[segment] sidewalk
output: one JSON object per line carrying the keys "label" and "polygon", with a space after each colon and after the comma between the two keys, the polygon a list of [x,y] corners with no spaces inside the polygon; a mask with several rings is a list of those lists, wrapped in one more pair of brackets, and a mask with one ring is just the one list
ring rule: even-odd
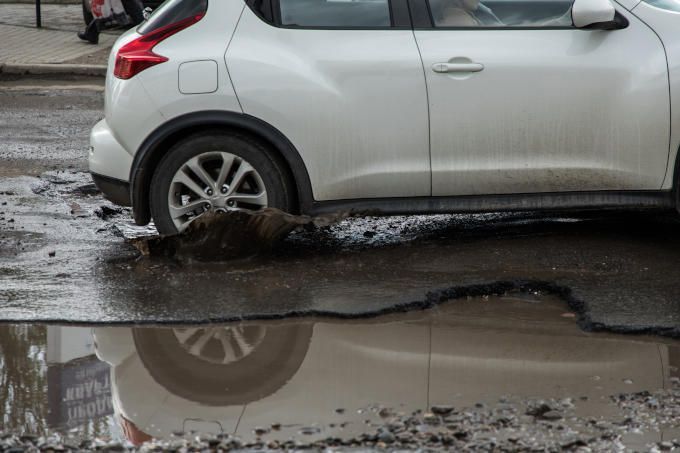
{"label": "sidewalk", "polygon": [[100,35],[100,44],[95,46],[77,39],[76,32],[84,28],[81,5],[42,5],[43,29],[34,28],[35,6],[30,4],[0,4],[0,72],[9,73],[66,74],[104,75],[110,49],[121,31],[105,32]]}

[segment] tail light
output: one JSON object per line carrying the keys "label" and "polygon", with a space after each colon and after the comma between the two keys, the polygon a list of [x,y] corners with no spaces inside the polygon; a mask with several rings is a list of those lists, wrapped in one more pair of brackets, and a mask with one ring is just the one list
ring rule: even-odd
{"label": "tail light", "polygon": [[129,420],[122,416],[120,416],[119,419],[120,426],[125,437],[128,441],[132,443],[135,447],[139,447],[144,443],[152,440],[152,437],[147,434],[139,429],[136,425]]}
{"label": "tail light", "polygon": [[115,61],[114,76],[118,78],[126,80],[155,65],[168,61],[168,58],[157,54],[153,52],[153,48],[158,44],[173,35],[189,27],[202,19],[205,14],[198,14],[167,25],[157,29],[134,40],[126,44],[118,50]]}

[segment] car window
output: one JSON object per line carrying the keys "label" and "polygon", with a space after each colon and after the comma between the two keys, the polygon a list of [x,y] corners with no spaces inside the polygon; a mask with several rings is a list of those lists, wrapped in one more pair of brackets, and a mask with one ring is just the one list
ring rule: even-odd
{"label": "car window", "polygon": [[475,0],[429,0],[430,8],[434,25],[438,27],[469,28],[503,28],[507,27],[530,28],[573,27],[571,12],[573,0],[489,0],[485,1]]}
{"label": "car window", "polygon": [[149,19],[138,28],[138,32],[143,35],[147,34],[166,26],[191,17],[204,14],[207,10],[208,6],[208,0],[167,0],[157,9],[153,12]]}
{"label": "car window", "polygon": [[647,3],[658,8],[676,12],[680,12],[680,0],[643,0]]}
{"label": "car window", "polygon": [[385,28],[391,26],[389,0],[279,0],[281,25],[286,26],[315,27],[360,28]]}

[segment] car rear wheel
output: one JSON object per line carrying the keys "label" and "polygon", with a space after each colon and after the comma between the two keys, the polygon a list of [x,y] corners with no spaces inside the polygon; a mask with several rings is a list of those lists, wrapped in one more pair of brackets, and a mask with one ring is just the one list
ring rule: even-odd
{"label": "car rear wheel", "polygon": [[293,206],[293,194],[283,165],[265,146],[249,137],[235,134],[212,133],[191,136],[172,147],[160,163],[152,179],[150,196],[152,216],[159,232],[165,235],[175,234],[184,230],[197,218],[208,212],[255,211],[270,207],[289,212]]}

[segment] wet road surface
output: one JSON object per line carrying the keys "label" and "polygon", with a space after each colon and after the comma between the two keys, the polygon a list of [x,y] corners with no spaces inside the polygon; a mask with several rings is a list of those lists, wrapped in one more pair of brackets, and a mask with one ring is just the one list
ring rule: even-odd
{"label": "wet road surface", "polygon": [[[0,173],[1,177],[26,175],[39,176],[44,170],[64,170],[87,171],[87,163],[84,158],[87,148],[87,138],[93,124],[103,117],[102,82],[92,78],[80,78],[65,82],[58,82],[22,76],[4,76],[0,80],[0,159],[2,166]],[[65,91],[53,90],[66,85],[76,89]]]}
{"label": "wet road surface", "polygon": [[307,315],[362,317],[431,306],[448,301],[455,303],[468,296],[503,294],[516,289],[558,296],[585,329],[642,332],[678,336],[680,331],[680,258],[679,219],[674,215],[651,213],[596,215],[571,213],[546,217],[524,214],[454,215],[348,219],[325,228],[300,229],[265,253],[243,259],[204,263],[190,258],[141,257],[129,238],[153,234],[153,230],[132,227],[129,210],[117,208],[101,198],[85,172],[88,130],[103,114],[100,87],[55,90],[56,82],[24,79],[4,82],[0,95],[0,155],[3,164],[0,170],[0,319],[78,322],[164,323],[219,321]]}
{"label": "wet road surface", "polygon": [[116,207],[102,198],[85,173],[88,129],[102,116],[101,84],[85,80],[64,82],[20,79],[0,81],[0,340],[0,404],[5,410],[0,427],[0,448],[19,446],[129,447],[149,440],[164,448],[268,447],[431,448],[443,450],[622,450],[656,451],[680,448],[680,268],[679,218],[669,213],[599,213],[453,215],[346,219],[323,227],[300,227],[283,241],[237,259],[202,261],[187,238],[159,243],[152,229],[132,226],[129,210]]}
{"label": "wet road surface", "polygon": [[5,409],[3,430],[25,434],[24,439],[3,438],[3,442],[57,444],[77,446],[136,445],[148,440],[170,449],[190,445],[262,448],[325,446],[400,448],[430,447],[443,450],[574,451],[581,446],[603,451],[680,447],[680,395],[680,342],[666,338],[582,332],[557,298],[517,292],[509,296],[472,298],[426,311],[346,322],[315,319],[168,327],[83,327],[19,325],[0,325],[1,404]]}

